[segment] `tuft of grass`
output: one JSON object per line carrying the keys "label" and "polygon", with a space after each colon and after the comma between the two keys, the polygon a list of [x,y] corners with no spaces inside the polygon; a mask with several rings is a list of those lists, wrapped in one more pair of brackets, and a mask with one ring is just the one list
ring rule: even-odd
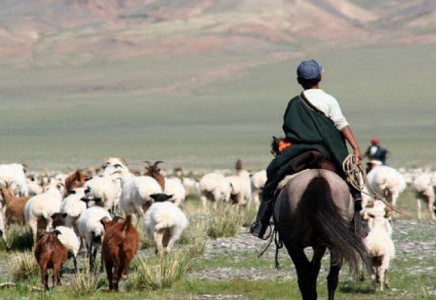
{"label": "tuft of grass", "polygon": [[26,252],[24,253],[20,253],[15,257],[13,257],[8,265],[8,270],[14,282],[20,281],[29,280],[39,275],[39,266],[32,252]]}
{"label": "tuft of grass", "polygon": [[206,219],[192,216],[189,221],[189,225],[187,229],[183,233],[181,237],[178,242],[182,244],[188,245],[188,249],[187,251],[190,257],[198,257],[202,255],[205,251],[208,238],[206,231],[207,228]]}
{"label": "tuft of grass", "polygon": [[[27,226],[23,226],[15,224],[11,224],[8,230],[7,241],[8,244],[11,249],[19,251],[31,250],[33,246],[33,237],[31,228]],[[0,243],[2,248],[4,249],[3,243]]]}
{"label": "tuft of grass", "polygon": [[207,225],[207,235],[212,238],[229,237],[235,237],[243,223],[244,223],[244,219],[241,212],[234,206],[223,204],[225,205],[218,205],[217,209],[212,209],[208,216]]}
{"label": "tuft of grass", "polygon": [[90,271],[89,269],[85,269],[76,273],[72,279],[70,284],[68,287],[68,291],[75,297],[89,296],[96,293],[106,285],[106,280],[98,274],[98,271]]}
{"label": "tuft of grass", "polygon": [[242,226],[247,227],[248,227],[255,221],[257,213],[258,208],[252,201],[250,204],[245,207],[244,208],[242,212],[243,221]]}
{"label": "tuft of grass", "polygon": [[140,258],[135,261],[136,268],[136,272],[134,272],[126,284],[126,288],[128,291],[149,290],[156,290],[160,289],[171,288],[174,283],[182,279],[187,270],[190,261],[187,254],[184,252],[178,251],[164,257]]}
{"label": "tuft of grass", "polygon": [[142,217],[138,218],[134,213],[134,218],[133,222],[134,226],[138,233],[140,238],[140,249],[146,249],[150,248],[153,244],[152,241],[149,240],[147,235],[144,229],[143,223],[143,219]]}

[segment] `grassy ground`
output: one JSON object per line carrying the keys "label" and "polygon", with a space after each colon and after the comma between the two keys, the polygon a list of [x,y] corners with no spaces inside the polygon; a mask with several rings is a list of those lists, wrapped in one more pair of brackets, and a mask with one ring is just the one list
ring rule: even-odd
{"label": "grassy ground", "polygon": [[[118,294],[107,294],[107,283],[98,291],[85,296],[73,293],[68,287],[68,282],[72,281],[72,274],[64,274],[63,280],[65,285],[46,292],[40,290],[39,278],[16,282],[18,287],[4,286],[0,288],[0,299],[69,299],[127,299],[254,299],[300,299],[294,267],[283,248],[280,253],[280,262],[284,276],[280,277],[275,276],[273,256],[275,251],[271,249],[271,253],[258,259],[256,258],[258,251],[249,250],[237,252],[217,253],[210,255],[201,255],[191,260],[188,271],[183,280],[174,282],[171,288],[128,292],[124,290],[125,282],[121,286],[122,292]],[[390,289],[375,293],[369,280],[362,282],[357,282],[344,266],[340,276],[340,283],[336,295],[336,299],[354,299],[358,300],[393,299],[434,299],[436,292],[436,276],[434,270],[436,263],[436,254],[434,250],[436,234],[436,223],[428,221],[416,222],[415,218],[416,214],[413,195],[408,189],[399,200],[399,206],[408,212],[408,216],[401,216],[397,222],[393,224],[394,232],[393,239],[396,245],[396,258],[392,261],[389,273],[390,281]],[[233,270],[247,270],[254,269],[257,274],[271,274],[271,280],[250,280],[235,277],[228,280],[206,280],[196,279],[192,274],[200,272],[208,273],[219,268],[233,268]],[[326,276],[328,271],[328,255],[323,260],[323,264],[318,282],[319,297],[323,300],[327,298]],[[6,271],[11,258],[4,252],[0,252],[0,262],[2,266],[0,273],[0,284],[12,281]],[[201,211],[201,205],[198,199],[191,199],[186,204],[185,210],[192,216]],[[140,253],[141,257],[153,256],[150,249],[143,249]],[[86,260],[82,257],[79,261],[79,266],[86,265]],[[176,248],[182,249],[188,245],[183,243]],[[264,247],[264,243],[259,242],[259,249]],[[130,278],[136,271],[132,270],[129,274]],[[246,235],[246,228],[240,235]],[[72,262],[68,262],[66,266],[71,267]],[[426,211],[422,217],[428,218]]]}
{"label": "grassy ground", "polygon": [[272,157],[268,154],[271,135],[281,135],[281,118],[288,99],[301,91],[295,80],[295,68],[300,60],[307,57],[315,57],[326,68],[323,87],[338,98],[362,148],[366,147],[370,138],[376,136],[392,153],[390,163],[395,166],[435,166],[436,150],[433,116],[436,112],[433,102],[432,76],[436,63],[435,45],[414,45],[349,49],[344,44],[341,50],[306,53],[300,58],[278,63],[256,64],[251,62],[266,62],[265,56],[221,55],[117,61],[97,61],[88,64],[73,66],[24,67],[16,68],[5,66],[0,73],[0,89],[2,93],[2,117],[0,121],[0,134],[5,141],[0,149],[0,162],[27,162],[32,169],[78,167],[98,165],[104,156],[125,156],[134,166],[144,160],[165,160],[169,166],[182,165],[188,168],[205,168],[232,167],[236,158],[243,158],[246,168],[259,169],[266,166]]}

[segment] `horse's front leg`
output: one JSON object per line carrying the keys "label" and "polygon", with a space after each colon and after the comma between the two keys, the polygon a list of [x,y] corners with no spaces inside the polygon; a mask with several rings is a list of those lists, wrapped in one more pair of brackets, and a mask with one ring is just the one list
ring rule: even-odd
{"label": "horse's front leg", "polygon": [[342,266],[343,262],[341,258],[338,258],[334,250],[330,249],[329,249],[331,254],[330,269],[330,270],[329,274],[327,278],[328,286],[328,299],[330,300],[334,300],[335,292],[337,288],[338,284],[338,279],[340,270]]}

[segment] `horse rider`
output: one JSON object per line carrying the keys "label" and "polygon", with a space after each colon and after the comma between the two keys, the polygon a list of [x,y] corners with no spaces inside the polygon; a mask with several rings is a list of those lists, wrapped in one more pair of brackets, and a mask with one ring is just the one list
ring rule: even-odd
{"label": "horse rider", "polygon": [[[267,168],[267,181],[263,189],[262,199],[255,222],[250,227],[250,234],[263,239],[270,222],[274,205],[274,194],[279,183],[286,175],[298,172],[310,166],[317,168],[328,165],[327,169],[334,170],[345,180],[346,176],[342,168],[343,161],[349,155],[345,139],[353,149],[355,155],[360,163],[362,159],[362,155],[349,124],[343,115],[337,100],[332,96],[323,91],[319,86],[323,76],[323,68],[314,60],[305,60],[297,67],[297,80],[304,90],[301,94],[293,98],[289,102],[284,115],[283,129],[285,137],[278,147],[279,152]],[[360,218],[361,202],[361,192],[349,184],[351,194],[354,199],[354,225],[357,231],[361,230],[362,223]]]}

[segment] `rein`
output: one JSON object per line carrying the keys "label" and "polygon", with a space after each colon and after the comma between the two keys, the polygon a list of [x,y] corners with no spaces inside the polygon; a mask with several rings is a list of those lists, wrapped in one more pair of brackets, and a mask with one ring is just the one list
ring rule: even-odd
{"label": "rein", "polygon": [[[386,201],[384,198],[377,194],[368,182],[366,171],[363,166],[358,160],[357,155],[349,154],[343,162],[342,166],[345,173],[347,177],[346,179],[354,188],[371,197],[375,199],[375,200],[379,200],[383,202],[386,206],[395,211],[399,213],[404,214],[404,212],[399,208]],[[370,190],[370,193],[365,193],[367,192],[362,191],[365,186]]]}
{"label": "rein", "polygon": [[[275,228],[274,227],[274,231],[268,235],[265,239],[266,240],[270,239],[267,245],[263,251],[258,255],[258,259],[259,258],[268,250],[271,245],[273,240],[274,240],[276,248],[275,255],[275,266],[276,270],[280,270],[280,265],[278,259],[279,250],[283,248],[283,242],[281,238],[280,237],[278,230]],[[270,228],[271,230],[271,225]]]}

